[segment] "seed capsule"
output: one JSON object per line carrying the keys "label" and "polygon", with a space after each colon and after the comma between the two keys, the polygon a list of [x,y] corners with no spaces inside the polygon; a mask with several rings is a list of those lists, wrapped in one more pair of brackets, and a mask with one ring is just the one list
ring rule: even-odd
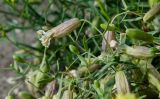
{"label": "seed capsule", "polygon": [[143,20],[144,22],[151,21],[149,20],[153,19],[153,17],[154,17],[159,14],[160,14],[160,3],[158,4],[157,4],[153,7],[144,15]]}
{"label": "seed capsule", "polygon": [[115,76],[116,85],[117,93],[120,94],[125,94],[130,92],[130,90],[128,82],[124,72],[122,71],[118,71]]}
{"label": "seed capsule", "polygon": [[142,40],[148,42],[153,42],[153,38],[154,39],[152,35],[148,34],[147,33],[142,31],[138,29],[134,29],[130,28],[132,29],[127,29],[126,32],[126,34],[129,38],[138,40]]}
{"label": "seed capsule", "polygon": [[79,19],[75,18],[71,19],[62,23],[59,25],[55,27],[50,30],[49,30],[46,32],[45,32],[42,30],[37,31],[38,34],[41,35],[40,41],[41,40],[43,46],[48,47],[50,43],[50,40],[53,38],[59,38],[64,36],[68,34],[69,33],[70,33],[74,30],[80,26],[80,24],[81,24]]}

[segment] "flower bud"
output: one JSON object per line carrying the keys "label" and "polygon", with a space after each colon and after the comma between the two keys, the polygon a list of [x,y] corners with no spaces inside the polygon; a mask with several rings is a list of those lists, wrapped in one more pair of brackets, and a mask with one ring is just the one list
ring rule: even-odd
{"label": "flower bud", "polygon": [[78,47],[76,47],[73,45],[69,45],[69,48],[71,52],[75,54],[79,54],[79,52],[77,48]]}
{"label": "flower bud", "polygon": [[[153,67],[150,63],[149,64],[147,60],[140,60],[138,67],[139,67],[143,74],[147,74],[148,77],[148,82],[152,85],[160,92],[160,74],[154,66]],[[146,72],[147,70],[147,73]]]}
{"label": "flower bud", "polygon": [[126,54],[127,54],[136,58],[145,59],[146,58],[150,58],[154,56],[155,55],[153,50],[154,49],[143,46],[138,46],[132,47],[126,46]]}
{"label": "flower bud", "polygon": [[155,88],[156,86],[156,88],[160,93],[160,80],[156,77],[159,76],[160,78],[160,74],[158,75],[157,76],[151,73],[148,73],[148,79],[149,83],[151,83]]}
{"label": "flower bud", "polygon": [[20,99],[37,99],[34,97],[30,94],[26,92],[20,92],[18,95]]}
{"label": "flower bud", "polygon": [[100,27],[105,30],[107,29],[107,30],[111,31],[115,31],[116,29],[115,25],[113,24],[108,24],[110,25],[104,24],[100,24]]}
{"label": "flower bud", "polygon": [[154,6],[144,15],[143,20],[145,22],[152,20],[153,18],[154,17],[159,14],[160,14],[160,3],[159,3]]}
{"label": "flower bud", "polygon": [[151,8],[158,3],[160,3],[160,0],[148,0],[149,5]]}
{"label": "flower bud", "polygon": [[147,33],[142,31],[138,29],[131,28],[126,30],[126,34],[129,38],[137,40],[140,40],[148,42],[153,42],[153,38],[154,39],[152,35],[151,34],[147,34]]}
{"label": "flower bud", "polygon": [[130,90],[128,82],[124,72],[122,71],[118,71],[115,76],[116,87],[118,95],[119,94],[125,94],[130,92]]}

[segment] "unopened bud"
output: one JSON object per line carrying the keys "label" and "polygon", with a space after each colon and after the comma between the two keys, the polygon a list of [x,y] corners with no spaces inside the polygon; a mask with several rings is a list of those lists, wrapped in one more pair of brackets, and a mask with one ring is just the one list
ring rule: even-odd
{"label": "unopened bud", "polygon": [[79,52],[77,48],[78,47],[76,47],[73,45],[69,45],[69,48],[71,52],[75,54],[79,54]]}
{"label": "unopened bud", "polygon": [[154,50],[153,52],[154,49],[143,46],[138,46],[132,47],[126,46],[126,54],[127,54],[136,58],[145,59],[146,58],[150,58],[154,56],[155,54]]}
{"label": "unopened bud", "polygon": [[115,76],[116,87],[118,95],[119,94],[125,94],[130,92],[129,84],[128,83],[125,73],[122,71],[118,71]]}
{"label": "unopened bud", "polygon": [[159,3],[160,3],[160,0],[148,0],[149,5],[151,8],[155,5]]}
{"label": "unopened bud", "polygon": [[149,21],[152,19],[154,18],[152,17],[154,17],[160,13],[160,3],[159,3],[155,5],[144,15],[143,20],[144,22]]}
{"label": "unopened bud", "polygon": [[36,99],[36,98],[32,96],[32,95],[27,92],[21,92],[18,94],[19,98],[20,99]]}
{"label": "unopened bud", "polygon": [[152,35],[145,32],[139,29],[130,28],[126,30],[126,35],[131,39],[140,40],[148,42],[153,42],[154,39]]}

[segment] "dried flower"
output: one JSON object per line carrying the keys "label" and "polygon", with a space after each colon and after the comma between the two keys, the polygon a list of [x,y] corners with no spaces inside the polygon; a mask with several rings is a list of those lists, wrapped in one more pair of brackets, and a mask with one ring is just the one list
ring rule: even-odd
{"label": "dried flower", "polygon": [[104,39],[102,41],[102,50],[105,51],[106,51],[107,47],[107,45],[108,43],[111,48],[115,48],[117,44],[117,40],[116,42],[114,35],[114,32],[110,31],[107,31],[104,36]]}
{"label": "dried flower", "polygon": [[70,73],[69,74],[74,77],[79,77],[79,74],[77,70],[72,70],[68,72]]}
{"label": "dried flower", "polygon": [[116,87],[118,95],[119,94],[125,94],[130,92],[130,90],[128,82],[124,72],[122,71],[118,71],[115,76]]}
{"label": "dried flower", "polygon": [[109,44],[111,48],[115,48],[117,45],[117,41],[113,40],[111,40],[111,42]]}
{"label": "dried flower", "polygon": [[80,24],[81,24],[79,19],[75,18],[71,19],[62,23],[59,25],[55,27],[50,30],[49,30],[46,32],[42,30],[37,31],[38,34],[41,35],[40,41],[41,40],[43,46],[48,47],[50,44],[50,40],[53,38],[59,38],[64,36],[68,34],[69,33],[70,33],[74,30],[80,26]]}

